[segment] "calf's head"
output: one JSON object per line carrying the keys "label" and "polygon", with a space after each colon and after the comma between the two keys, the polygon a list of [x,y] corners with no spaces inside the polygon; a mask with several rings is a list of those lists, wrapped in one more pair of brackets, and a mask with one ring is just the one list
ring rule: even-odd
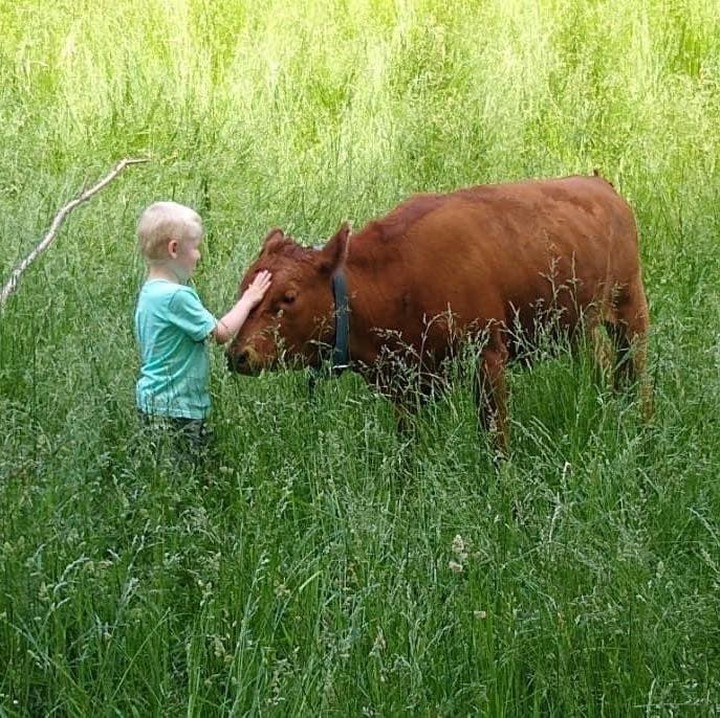
{"label": "calf's head", "polygon": [[345,223],[321,250],[301,246],[279,229],[272,230],[266,237],[259,255],[240,282],[238,297],[242,294],[259,271],[266,270],[272,274],[271,284],[261,303],[256,306],[230,344],[227,353],[228,365],[231,370],[246,374],[254,374],[261,370],[274,368],[281,360],[291,365],[317,366],[321,359],[321,345],[331,343],[334,329],[334,308],[331,284],[332,274],[343,264],[347,250],[349,226]]}

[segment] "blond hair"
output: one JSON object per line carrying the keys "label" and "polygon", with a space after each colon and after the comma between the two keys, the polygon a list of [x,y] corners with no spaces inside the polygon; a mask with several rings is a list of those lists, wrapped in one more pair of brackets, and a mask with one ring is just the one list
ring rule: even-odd
{"label": "blond hair", "polygon": [[137,229],[137,235],[140,252],[149,263],[167,259],[167,246],[170,241],[186,242],[201,238],[203,234],[203,227],[202,220],[198,213],[190,207],[171,201],[156,202],[145,209],[138,222]]}

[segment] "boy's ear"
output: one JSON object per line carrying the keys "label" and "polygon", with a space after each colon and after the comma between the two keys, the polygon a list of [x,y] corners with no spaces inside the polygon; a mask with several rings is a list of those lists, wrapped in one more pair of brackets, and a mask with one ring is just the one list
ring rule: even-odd
{"label": "boy's ear", "polygon": [[172,259],[177,255],[179,244],[178,240],[174,239],[169,241],[167,246],[168,254]]}

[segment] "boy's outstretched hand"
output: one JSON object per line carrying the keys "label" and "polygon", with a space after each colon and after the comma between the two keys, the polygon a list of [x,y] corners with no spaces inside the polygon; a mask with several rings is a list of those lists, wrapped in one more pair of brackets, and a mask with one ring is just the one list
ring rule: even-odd
{"label": "boy's outstretched hand", "polygon": [[258,272],[241,297],[248,303],[251,308],[256,306],[263,298],[271,283],[271,273],[265,270]]}
{"label": "boy's outstretched hand", "polygon": [[223,344],[230,340],[240,329],[254,307],[258,305],[267,291],[271,283],[271,272],[264,270],[258,273],[232,309],[218,321],[212,334],[217,343]]}

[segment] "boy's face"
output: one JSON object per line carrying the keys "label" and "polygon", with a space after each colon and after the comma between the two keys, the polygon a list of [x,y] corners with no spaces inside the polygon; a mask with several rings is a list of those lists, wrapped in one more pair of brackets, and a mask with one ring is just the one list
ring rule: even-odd
{"label": "boy's face", "polygon": [[175,271],[181,281],[186,281],[192,276],[201,257],[199,248],[202,240],[202,236],[195,237],[187,237],[180,241],[174,240],[170,242],[169,251]]}

